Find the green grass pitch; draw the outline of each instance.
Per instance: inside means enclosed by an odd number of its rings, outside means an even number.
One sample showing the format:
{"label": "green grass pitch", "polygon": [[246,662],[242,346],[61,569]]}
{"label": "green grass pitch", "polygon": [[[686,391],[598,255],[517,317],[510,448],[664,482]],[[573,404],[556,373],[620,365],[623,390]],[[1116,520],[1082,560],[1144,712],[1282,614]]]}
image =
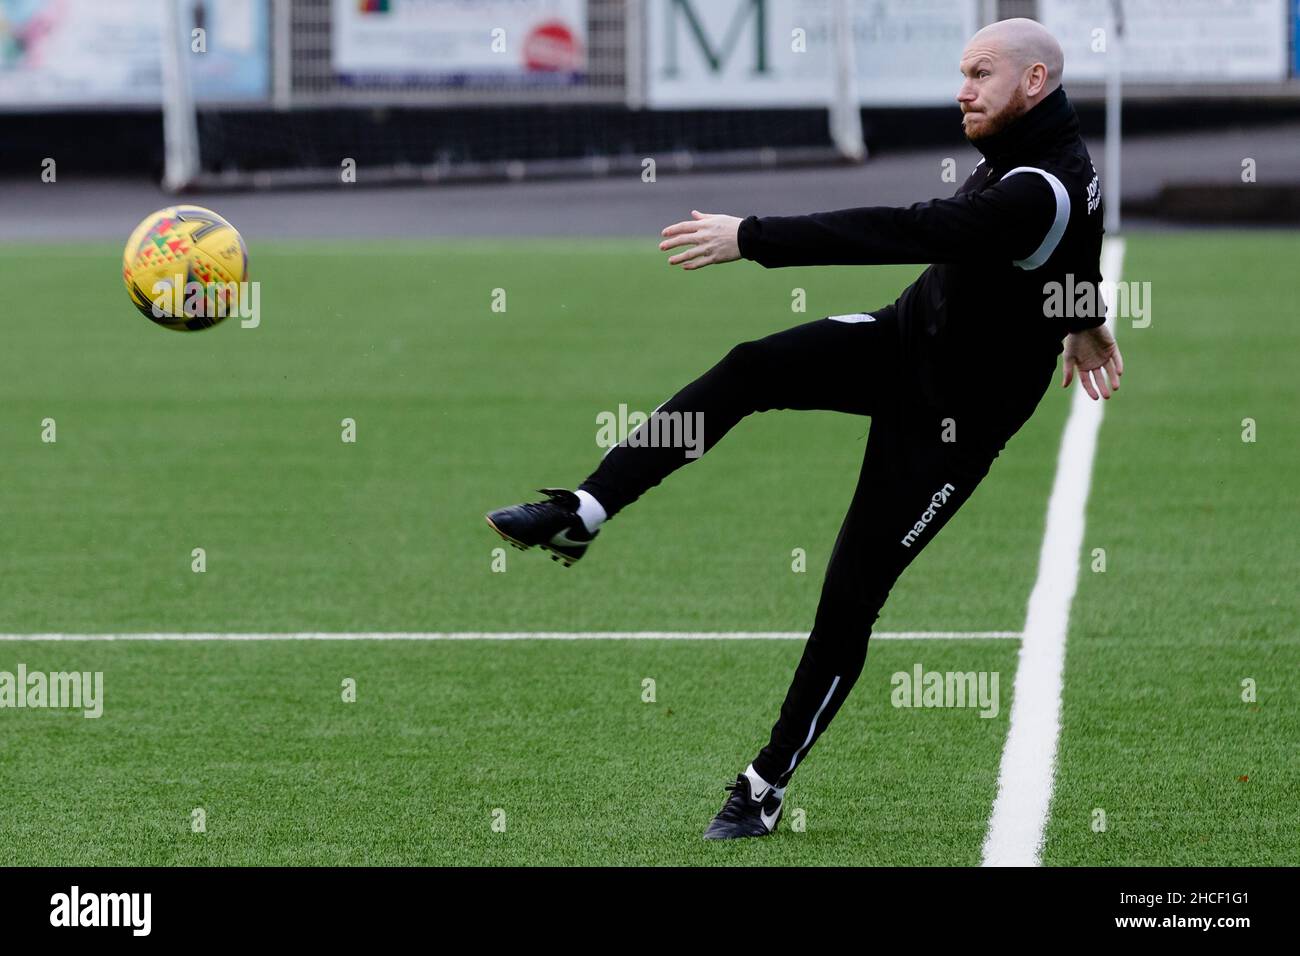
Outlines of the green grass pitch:
{"label": "green grass pitch", "polygon": [[[112,246],[5,247],[0,265],[5,301],[34,303],[28,315],[12,310],[0,363],[1,561],[5,633],[552,630],[802,630],[810,625],[830,547],[854,487],[869,421],[820,411],[759,414],[610,523],[588,557],[572,570],[509,548],[500,574],[482,514],[548,485],[576,486],[598,463],[597,412],[650,410],[740,342],[816,317],[888,303],[918,268],[778,270],[741,266],[681,274],[646,241],[269,243],[250,237],[253,277],[261,282],[262,327],[179,334],[153,327],[128,304]],[[977,864],[994,794],[1016,667],[1015,641],[875,641],[855,692],[796,777],[787,804],[807,825],[761,842],[718,846],[698,839],[730,779],[764,742],[800,652],[798,642],[588,642],[0,643],[0,669],[103,671],[105,715],[93,721],[63,710],[0,710],[0,864]],[[1044,859],[1049,864],[1298,864],[1296,792],[1300,790],[1294,497],[1283,496],[1299,463],[1297,382],[1282,359],[1300,348],[1287,272],[1294,242],[1281,233],[1132,236],[1123,277],[1152,283],[1152,326],[1118,331],[1129,372],[1102,425],[1084,549],[1106,548],[1106,573],[1083,572],[1070,623],[1056,792]],[[1068,396],[1054,389],[967,505],[897,584],[878,630],[1016,630],[1024,623]],[[1000,711],[894,709],[889,675],[921,663],[927,670],[998,671]],[[791,312],[793,289],[807,290],[807,313]],[[357,442],[341,442],[342,419],[356,420]],[[1242,442],[1242,418],[1257,421],[1257,441]],[[196,547],[206,549],[207,571],[190,570]],[[807,572],[791,571],[795,548],[807,552]],[[41,441],[43,420],[54,419],[57,441]],[[356,681],[356,703],[340,698],[346,678]],[[191,830],[194,809],[205,811],[206,833]]]}

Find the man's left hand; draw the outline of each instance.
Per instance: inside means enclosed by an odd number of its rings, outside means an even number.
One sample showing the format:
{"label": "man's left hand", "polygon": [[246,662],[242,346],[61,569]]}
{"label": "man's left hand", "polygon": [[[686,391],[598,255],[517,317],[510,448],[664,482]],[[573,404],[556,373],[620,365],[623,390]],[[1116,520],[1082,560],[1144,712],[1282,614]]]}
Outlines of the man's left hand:
{"label": "man's left hand", "polygon": [[1077,370],[1080,383],[1094,401],[1100,397],[1109,399],[1113,391],[1118,391],[1123,370],[1123,359],[1113,336],[1104,324],[1094,328],[1069,334],[1064,342],[1062,387],[1068,387]]}

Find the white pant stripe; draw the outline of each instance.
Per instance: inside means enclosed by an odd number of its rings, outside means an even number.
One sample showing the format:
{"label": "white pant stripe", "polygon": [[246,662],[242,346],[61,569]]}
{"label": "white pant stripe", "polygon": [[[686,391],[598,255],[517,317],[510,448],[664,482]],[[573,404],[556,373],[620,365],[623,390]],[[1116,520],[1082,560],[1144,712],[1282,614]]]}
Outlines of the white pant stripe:
{"label": "white pant stripe", "polygon": [[816,730],[818,719],[828,704],[840,681],[840,676],[836,675],[833,680],[828,692],[813,718],[805,741],[792,757],[787,773],[792,772],[797,762],[799,755],[810,745]]}

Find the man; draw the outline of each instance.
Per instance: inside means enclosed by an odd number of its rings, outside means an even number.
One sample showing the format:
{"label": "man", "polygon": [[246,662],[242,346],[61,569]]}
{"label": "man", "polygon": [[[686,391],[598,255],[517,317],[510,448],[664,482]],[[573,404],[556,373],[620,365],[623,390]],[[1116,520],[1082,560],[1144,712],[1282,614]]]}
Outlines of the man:
{"label": "man", "polygon": [[[1093,400],[1117,390],[1123,362],[1100,309],[1096,315],[1053,319],[1045,305],[1049,282],[1098,283],[1103,214],[1098,180],[1061,83],[1061,47],[1043,26],[1027,19],[993,23],[977,32],[962,53],[959,101],[965,135],[985,157],[955,195],[903,208],[865,207],[794,217],[745,218],[701,213],[663,230],[662,251],[688,247],[667,260],[688,270],[745,258],[770,267],[836,264],[933,263],[893,304],[864,313],[827,317],[736,346],[719,363],[655,410],[654,416],[703,412],[705,452],[746,414],[771,409],[833,409],[873,418],[858,485],[832,552],[810,637],[767,745],[727,789],[732,792],[704,834],[710,839],[768,835],[776,829],[791,775],[839,709],[864,666],[869,633],[895,580],[974,491],[1007,441],[1031,415],[1049,385],[1062,352],[1065,388],[1076,375]],[[542,489],[549,499],[498,510],[486,516],[496,531],[520,547],[540,545],[568,566],[582,557],[601,524],[690,459],[683,450],[630,440],[610,449],[578,490]]]}

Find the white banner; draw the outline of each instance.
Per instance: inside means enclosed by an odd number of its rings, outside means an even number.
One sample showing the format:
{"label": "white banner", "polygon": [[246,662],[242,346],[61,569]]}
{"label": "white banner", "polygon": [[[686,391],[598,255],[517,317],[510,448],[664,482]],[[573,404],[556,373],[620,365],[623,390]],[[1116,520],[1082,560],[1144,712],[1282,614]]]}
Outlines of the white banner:
{"label": "white banner", "polygon": [[[824,105],[831,101],[833,86],[832,0],[646,0],[647,30],[647,99],[653,107],[751,107]],[[959,70],[960,53],[977,27],[977,0],[853,0],[857,92],[863,105],[953,105],[962,80]]]}
{"label": "white banner", "polygon": [[[161,103],[161,27],[160,0],[0,0],[0,106],[48,104],[86,106]],[[202,5],[201,35],[192,35],[190,23],[184,27],[184,42],[191,51],[190,66],[195,98],[200,101],[258,100],[269,93],[268,10],[265,0],[210,0]]]}
{"label": "white banner", "polygon": [[[1124,79],[1154,82],[1200,81],[1205,82],[1274,81],[1285,79],[1288,67],[1288,16],[1286,0],[1123,0],[1124,22],[1121,63]],[[1105,80],[1108,21],[1112,0],[1039,0],[1040,21],[1059,39],[1065,54],[1064,82],[1100,82]]]}
{"label": "white banner", "polygon": [[583,74],[586,69],[586,0],[333,0],[332,68],[345,78],[381,82],[404,77],[413,80],[471,81],[484,78],[545,79]]}

